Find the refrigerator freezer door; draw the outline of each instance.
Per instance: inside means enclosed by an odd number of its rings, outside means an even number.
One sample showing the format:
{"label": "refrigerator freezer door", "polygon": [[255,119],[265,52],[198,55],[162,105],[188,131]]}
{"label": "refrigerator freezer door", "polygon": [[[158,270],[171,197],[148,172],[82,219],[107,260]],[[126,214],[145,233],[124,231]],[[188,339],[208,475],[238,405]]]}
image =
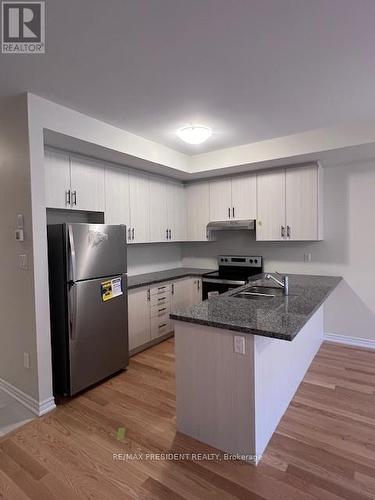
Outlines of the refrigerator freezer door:
{"label": "refrigerator freezer door", "polygon": [[105,276],[126,273],[127,269],[126,254],[126,227],[121,225],[87,224],[66,224],[66,236],[68,245],[68,280],[75,281],[85,280]]}
{"label": "refrigerator freezer door", "polygon": [[117,276],[78,282],[68,286],[69,312],[69,342],[70,394],[72,395],[122,369],[126,368],[128,364],[128,336],[127,313],[127,275],[121,275],[122,293],[118,286],[114,290],[112,297],[103,297],[107,282]]}

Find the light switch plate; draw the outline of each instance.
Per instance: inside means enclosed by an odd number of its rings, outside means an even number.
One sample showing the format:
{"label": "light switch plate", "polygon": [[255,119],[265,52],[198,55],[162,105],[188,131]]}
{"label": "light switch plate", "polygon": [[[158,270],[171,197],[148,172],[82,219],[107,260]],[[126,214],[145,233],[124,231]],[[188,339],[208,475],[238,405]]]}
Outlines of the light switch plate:
{"label": "light switch plate", "polygon": [[245,338],[241,336],[234,336],[234,352],[240,354],[245,354]]}
{"label": "light switch plate", "polygon": [[310,253],[305,253],[304,256],[304,261],[308,263],[310,263],[312,260],[312,254]]}
{"label": "light switch plate", "polygon": [[28,261],[27,256],[26,254],[22,254],[20,255],[19,256],[19,268],[22,270],[27,270],[28,268]]}

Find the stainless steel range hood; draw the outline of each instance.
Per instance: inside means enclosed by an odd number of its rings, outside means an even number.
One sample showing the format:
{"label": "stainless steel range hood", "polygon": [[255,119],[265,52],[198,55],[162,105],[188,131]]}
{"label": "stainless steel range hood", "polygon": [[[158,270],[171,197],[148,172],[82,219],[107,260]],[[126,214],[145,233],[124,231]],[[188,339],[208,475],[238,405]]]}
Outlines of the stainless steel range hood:
{"label": "stainless steel range hood", "polygon": [[207,223],[207,231],[230,230],[255,230],[255,220],[229,220],[225,221],[215,221]]}

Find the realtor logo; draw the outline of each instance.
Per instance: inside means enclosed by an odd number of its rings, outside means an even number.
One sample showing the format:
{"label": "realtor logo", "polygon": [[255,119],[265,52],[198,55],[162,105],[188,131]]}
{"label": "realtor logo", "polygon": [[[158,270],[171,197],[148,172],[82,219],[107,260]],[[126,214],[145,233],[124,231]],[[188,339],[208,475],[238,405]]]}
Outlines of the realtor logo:
{"label": "realtor logo", "polygon": [[15,54],[45,54],[45,1],[37,2],[32,1],[28,2],[2,1],[2,53]]}

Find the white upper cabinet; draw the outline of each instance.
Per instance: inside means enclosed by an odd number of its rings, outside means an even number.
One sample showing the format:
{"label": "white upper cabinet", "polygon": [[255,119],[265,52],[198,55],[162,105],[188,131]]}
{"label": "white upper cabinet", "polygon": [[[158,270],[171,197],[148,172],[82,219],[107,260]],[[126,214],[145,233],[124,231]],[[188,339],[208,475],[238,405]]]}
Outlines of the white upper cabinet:
{"label": "white upper cabinet", "polygon": [[231,218],[232,206],[231,179],[224,179],[214,180],[209,183],[209,207],[210,221],[223,221],[227,220]]}
{"label": "white upper cabinet", "polygon": [[321,171],[319,167],[314,165],[310,167],[286,169],[286,235],[289,240],[316,240],[321,239],[321,227],[320,223],[321,215],[320,197],[319,188]]}
{"label": "white upper cabinet", "polygon": [[129,188],[130,210],[130,236],[127,241],[130,243],[144,243],[150,241],[150,196],[149,181],[148,177],[131,171],[129,174]]}
{"label": "white upper cabinet", "polygon": [[164,179],[150,177],[150,242],[160,242],[169,240],[167,213],[167,184]]}
{"label": "white upper cabinet", "polygon": [[167,228],[169,241],[182,241],[186,240],[187,234],[187,224],[186,201],[186,196],[184,186],[178,183],[170,182],[166,184],[167,196],[166,195],[167,205]]}
{"label": "white upper cabinet", "polygon": [[125,224],[128,229],[128,243],[207,241],[207,224],[212,221],[236,221],[257,219],[256,237],[258,241],[311,240],[322,240],[322,192],[321,188],[322,174],[321,167],[315,164],[299,167],[291,167],[253,174],[246,174],[207,181],[194,182],[185,186],[180,182],[150,174],[145,174],[129,168],[123,168],[57,150],[46,148],[44,163],[46,208],[104,212],[106,224]]}
{"label": "white upper cabinet", "polygon": [[85,158],[71,156],[71,184],[72,208],[78,210],[95,211],[104,212],[105,207],[105,203],[104,199],[105,195],[104,166],[97,161]]}
{"label": "white upper cabinet", "polygon": [[256,175],[247,175],[232,178],[231,184],[232,188],[232,218],[235,220],[255,220],[257,215],[257,200]]}
{"label": "white upper cabinet", "polygon": [[105,169],[105,224],[125,224],[129,230],[130,222],[130,212],[129,189],[129,175],[127,169],[107,166]]}
{"label": "white upper cabinet", "polygon": [[70,159],[69,154],[52,150],[46,149],[44,159],[45,183],[45,187],[46,207],[53,208],[71,208],[70,175]]}
{"label": "white upper cabinet", "polygon": [[258,240],[318,240],[322,238],[322,229],[321,224],[322,214],[320,186],[321,169],[317,164],[306,167],[289,168],[257,175],[257,231],[256,236]]}
{"label": "white upper cabinet", "polygon": [[257,240],[283,240],[286,234],[285,209],[285,170],[279,170],[268,173],[260,174],[257,177],[257,221],[256,236]]}
{"label": "white upper cabinet", "polygon": [[209,182],[201,182],[187,185],[185,189],[186,193],[187,221],[187,240],[192,241],[207,241],[207,225],[210,221],[209,186]]}
{"label": "white upper cabinet", "polygon": [[241,220],[250,220],[256,218],[256,198],[257,194],[256,187],[256,175],[245,175],[237,177],[221,179],[210,182],[210,221]]}

